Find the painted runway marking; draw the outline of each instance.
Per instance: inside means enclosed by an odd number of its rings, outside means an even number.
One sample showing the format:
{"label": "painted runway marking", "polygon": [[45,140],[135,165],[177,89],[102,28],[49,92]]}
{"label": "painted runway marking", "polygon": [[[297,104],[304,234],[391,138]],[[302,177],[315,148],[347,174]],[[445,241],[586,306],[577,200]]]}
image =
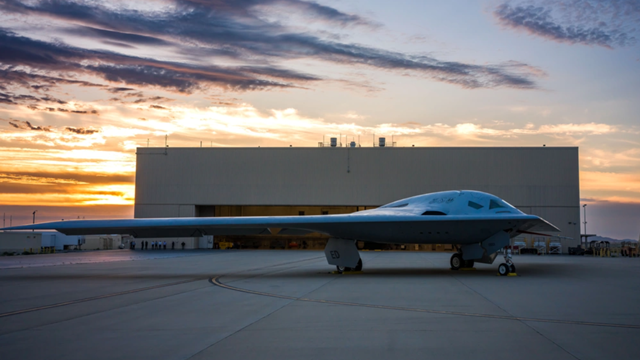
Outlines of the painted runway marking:
{"label": "painted runway marking", "polygon": [[572,325],[636,329],[640,330],[640,325],[627,324],[605,323],[582,321],[563,320],[521,317],[504,315],[497,315],[459,312],[453,311],[423,309],[384,305],[378,305],[317,299],[289,296],[263,292],[235,287],[222,283],[220,280],[224,275],[213,277],[208,280],[214,285],[226,289],[250,294],[297,301],[327,304],[390,310],[435,314],[483,318],[528,322],[533,322]]}

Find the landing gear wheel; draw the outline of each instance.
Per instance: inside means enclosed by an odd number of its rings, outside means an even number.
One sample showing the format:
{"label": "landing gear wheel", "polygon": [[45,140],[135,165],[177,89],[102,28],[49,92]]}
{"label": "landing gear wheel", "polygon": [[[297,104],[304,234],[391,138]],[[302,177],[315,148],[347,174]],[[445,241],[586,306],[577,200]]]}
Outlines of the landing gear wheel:
{"label": "landing gear wheel", "polygon": [[464,263],[464,267],[467,268],[473,268],[474,264],[474,260],[465,260]]}
{"label": "landing gear wheel", "polygon": [[346,267],[336,266],[337,272],[340,274],[344,273],[342,272],[347,272],[352,271],[352,268],[348,267]]}
{"label": "landing gear wheel", "polygon": [[457,253],[454,253],[451,257],[450,261],[451,269],[454,270],[459,270],[462,266],[464,262],[463,261],[461,254]]}
{"label": "landing gear wheel", "polygon": [[515,275],[516,271],[516,268],[514,264],[513,263],[509,265],[510,271],[510,273],[514,273]]}
{"label": "landing gear wheel", "polygon": [[509,274],[510,270],[510,266],[505,263],[501,263],[503,264],[500,264],[498,269],[500,277],[501,276],[506,276]]}
{"label": "landing gear wheel", "polygon": [[360,258],[355,268],[352,269],[355,271],[361,271],[363,266],[363,264],[361,258]]}

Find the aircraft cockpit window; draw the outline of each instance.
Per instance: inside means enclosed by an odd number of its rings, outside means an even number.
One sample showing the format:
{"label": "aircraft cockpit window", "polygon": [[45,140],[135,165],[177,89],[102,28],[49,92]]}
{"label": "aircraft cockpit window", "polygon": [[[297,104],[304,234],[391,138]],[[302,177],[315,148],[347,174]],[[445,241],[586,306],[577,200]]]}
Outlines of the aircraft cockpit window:
{"label": "aircraft cockpit window", "polygon": [[424,215],[446,215],[446,213],[439,211],[428,210],[421,214]]}
{"label": "aircraft cockpit window", "polygon": [[391,208],[399,208],[408,206],[408,203],[403,203],[402,204],[394,205],[390,205],[384,207]]}
{"label": "aircraft cockpit window", "polygon": [[479,209],[483,208],[483,205],[481,205],[475,202],[471,201],[469,201],[468,204],[468,206],[473,208],[475,209]]}
{"label": "aircraft cockpit window", "polygon": [[493,200],[490,200],[490,204],[489,209],[504,208],[506,207],[495,200],[491,199]]}

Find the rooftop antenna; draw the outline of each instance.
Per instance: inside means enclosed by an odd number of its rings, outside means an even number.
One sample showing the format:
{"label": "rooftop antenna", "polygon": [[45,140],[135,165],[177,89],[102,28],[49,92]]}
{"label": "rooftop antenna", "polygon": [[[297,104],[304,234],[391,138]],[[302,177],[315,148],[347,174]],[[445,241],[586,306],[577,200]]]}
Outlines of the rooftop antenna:
{"label": "rooftop antenna", "polygon": [[149,137],[147,140],[147,147],[149,147]]}
{"label": "rooftop antenna", "polygon": [[202,141],[200,141],[200,148],[202,148]]}

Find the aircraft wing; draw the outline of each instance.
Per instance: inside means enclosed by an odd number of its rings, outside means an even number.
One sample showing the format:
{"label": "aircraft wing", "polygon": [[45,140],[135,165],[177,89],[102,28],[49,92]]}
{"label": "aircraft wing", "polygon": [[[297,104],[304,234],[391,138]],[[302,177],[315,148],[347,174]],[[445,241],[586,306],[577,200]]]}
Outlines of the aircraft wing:
{"label": "aircraft wing", "polygon": [[466,190],[426,194],[404,199],[373,209],[360,211],[350,214],[303,216],[223,217],[126,219],[118,220],[74,220],[12,227],[2,230],[39,230],[52,229],[68,235],[126,234],[139,238],[198,237],[208,235],[301,235],[314,232],[328,235],[335,238],[387,243],[469,244],[481,242],[499,232],[505,232],[511,237],[528,232],[561,231],[540,217],[523,213],[501,199],[490,194]]}
{"label": "aircraft wing", "polygon": [[141,238],[198,237],[208,235],[300,235],[316,232],[340,238],[379,242],[429,242],[432,238],[440,243],[480,241],[495,232],[509,228],[514,234],[520,231],[559,231],[556,227],[536,216],[523,214],[483,216],[454,215],[450,216],[429,216],[378,214],[373,213],[363,214],[355,213],[344,215],[300,216],[243,217],[177,218],[130,219],[112,220],[80,220],[53,222],[7,228],[2,230],[55,230],[67,235],[122,234],[126,234]]}

